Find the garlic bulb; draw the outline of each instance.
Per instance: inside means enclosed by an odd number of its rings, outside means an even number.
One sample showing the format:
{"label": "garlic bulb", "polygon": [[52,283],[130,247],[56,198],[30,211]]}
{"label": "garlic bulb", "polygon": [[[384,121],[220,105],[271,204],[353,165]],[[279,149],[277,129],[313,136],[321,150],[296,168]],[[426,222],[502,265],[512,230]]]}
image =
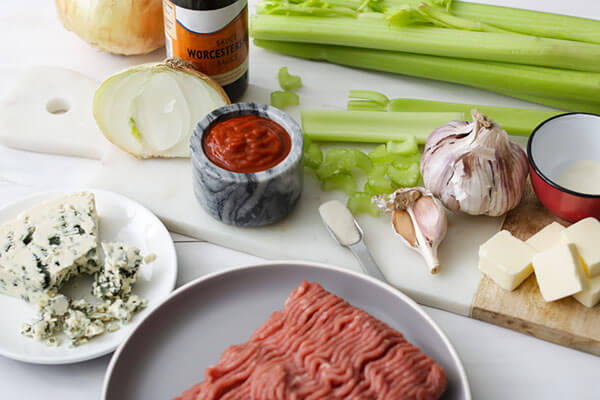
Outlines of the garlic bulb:
{"label": "garlic bulb", "polygon": [[511,141],[507,133],[496,123],[484,115],[472,110],[473,121],[453,121],[437,129],[428,137],[421,161],[421,172],[425,186],[449,209],[455,211],[459,210],[472,215],[481,215],[500,216],[517,206],[523,194],[524,184],[528,174],[528,163],[526,154],[517,144]]}
{"label": "garlic bulb", "polygon": [[376,206],[384,211],[392,213],[392,224],[396,232],[408,246],[421,253],[432,274],[437,273],[440,267],[437,252],[438,246],[445,236],[447,229],[447,218],[442,204],[426,189],[420,187],[399,189],[387,196],[381,195],[374,196],[373,201]]}

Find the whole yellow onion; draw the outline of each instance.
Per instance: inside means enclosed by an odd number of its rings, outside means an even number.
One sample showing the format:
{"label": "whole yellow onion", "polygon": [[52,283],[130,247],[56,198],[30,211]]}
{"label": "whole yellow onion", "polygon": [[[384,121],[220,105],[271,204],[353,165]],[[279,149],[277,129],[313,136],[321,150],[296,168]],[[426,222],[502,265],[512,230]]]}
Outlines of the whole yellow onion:
{"label": "whole yellow onion", "polygon": [[56,0],[57,12],[64,27],[80,36],[81,38],[105,51],[116,54],[131,55],[148,53],[164,45],[164,39],[162,0]]}

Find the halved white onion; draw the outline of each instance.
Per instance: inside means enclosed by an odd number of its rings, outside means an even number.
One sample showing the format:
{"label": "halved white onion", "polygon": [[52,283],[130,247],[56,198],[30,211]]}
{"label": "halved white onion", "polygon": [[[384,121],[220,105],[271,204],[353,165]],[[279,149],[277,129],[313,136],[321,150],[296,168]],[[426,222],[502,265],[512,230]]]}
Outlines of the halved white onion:
{"label": "halved white onion", "polygon": [[129,68],[106,79],[95,92],[93,103],[93,114],[100,129],[109,141],[138,158],[167,157],[189,157],[189,143],[194,127],[205,115],[217,108],[230,103],[229,99],[221,87],[207,76],[195,70],[187,63],[180,59],[168,59],[164,63],[146,64]]}

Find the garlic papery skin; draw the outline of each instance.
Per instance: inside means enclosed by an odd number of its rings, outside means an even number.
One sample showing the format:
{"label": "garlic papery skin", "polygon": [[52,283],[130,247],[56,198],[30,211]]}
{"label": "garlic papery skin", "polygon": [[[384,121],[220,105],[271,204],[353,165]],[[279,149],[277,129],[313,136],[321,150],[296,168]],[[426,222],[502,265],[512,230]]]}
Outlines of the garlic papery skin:
{"label": "garlic papery skin", "polygon": [[438,246],[445,237],[447,230],[447,218],[443,205],[426,188],[416,187],[400,189],[387,196],[381,195],[374,196],[373,201],[376,206],[384,211],[392,213],[392,224],[395,231],[406,245],[419,252],[423,257],[431,273],[436,274],[440,268],[440,263],[438,257]]}
{"label": "garlic papery skin", "polygon": [[500,216],[517,206],[523,194],[524,186],[528,173],[528,161],[525,153],[497,123],[473,109],[471,113],[473,121],[453,121],[435,130],[427,139],[420,167],[425,186],[450,210],[463,212],[474,215]]}

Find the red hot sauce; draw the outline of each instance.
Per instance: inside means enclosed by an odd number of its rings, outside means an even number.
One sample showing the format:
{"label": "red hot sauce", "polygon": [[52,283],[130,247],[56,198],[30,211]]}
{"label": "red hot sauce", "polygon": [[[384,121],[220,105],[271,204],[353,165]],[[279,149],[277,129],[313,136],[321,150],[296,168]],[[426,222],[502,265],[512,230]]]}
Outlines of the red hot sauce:
{"label": "red hot sauce", "polygon": [[250,173],[264,171],[275,166],[285,159],[291,149],[291,138],[283,127],[270,119],[254,115],[246,115],[231,118],[217,123],[204,135],[203,142],[204,153],[211,162],[218,166],[231,172]]}

